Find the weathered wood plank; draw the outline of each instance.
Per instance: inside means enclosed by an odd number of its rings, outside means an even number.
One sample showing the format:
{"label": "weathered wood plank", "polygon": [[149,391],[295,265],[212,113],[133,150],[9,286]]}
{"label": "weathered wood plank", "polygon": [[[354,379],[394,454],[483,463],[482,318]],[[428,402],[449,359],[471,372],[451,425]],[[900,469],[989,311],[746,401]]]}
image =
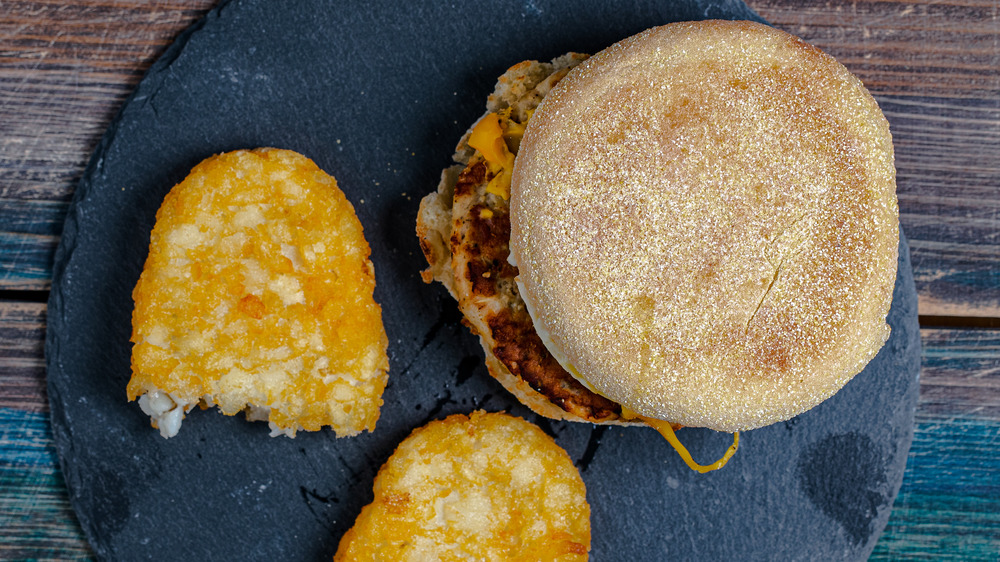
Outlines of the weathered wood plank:
{"label": "weathered wood plank", "polygon": [[44,352],[45,328],[45,305],[40,303],[19,303],[0,300],[0,408],[9,408],[27,412],[48,412],[48,404],[46,390]]}
{"label": "weathered wood plank", "polygon": [[1000,23],[995,2],[983,0],[919,3],[896,1],[796,4],[781,0],[752,0],[748,3],[772,24],[796,34],[834,56],[860,77],[882,106],[890,122],[896,147],[901,223],[910,240],[921,314],[941,316],[1000,317],[1000,68]]}
{"label": "weathered wood plank", "polygon": [[70,504],[66,487],[59,468],[47,414],[21,411],[0,407],[0,560],[86,560],[93,557]]}
{"label": "weathered wood plank", "polygon": [[[1000,457],[995,450],[1000,444],[1000,330],[924,329],[920,402],[918,406],[914,440],[901,492],[873,559],[924,558],[966,560],[988,560],[1000,550]],[[64,483],[58,473],[45,399],[43,348],[45,309],[43,304],[0,302],[0,558],[49,557],[56,559],[73,559],[87,556],[82,535],[68,507]]]}
{"label": "weathered wood plank", "polygon": [[46,290],[51,279],[51,261],[71,194],[91,154],[113,115],[153,60],[181,30],[191,24],[215,3],[211,0],[190,0],[151,3],[143,1],[105,0],[71,3],[64,0],[24,1],[4,1],[0,10],[0,289]]}
{"label": "weathered wood plank", "polygon": [[[890,120],[897,148],[902,225],[911,239],[922,314],[1000,317],[1000,24],[995,0],[946,0],[929,4],[899,1],[803,4],[792,0],[747,0],[764,18],[833,54],[860,77],[875,94]],[[50,276],[48,265],[72,190],[106,124],[151,62],[169,41],[213,4],[212,0],[177,0],[173,2],[95,1],[70,6],[63,0],[3,2],[0,17],[0,289],[46,290]],[[1000,548],[996,445],[1000,444],[1000,330],[923,330],[924,368],[914,444],[901,493],[873,559],[913,558],[995,560]],[[86,559],[89,553],[67,502],[48,428],[42,353],[45,305],[0,302],[0,558]]]}
{"label": "weathered wood plank", "polygon": [[[923,349],[919,410],[923,415],[946,419],[982,419],[1000,423],[1000,332],[993,330],[925,330],[921,332]],[[994,450],[994,456],[1000,460],[1000,453]],[[1000,483],[1000,471],[995,477]]]}
{"label": "weathered wood plank", "polygon": [[931,3],[897,0],[807,3],[784,0],[748,0],[748,4],[771,23],[801,37],[832,55],[857,74],[874,94],[888,96],[917,96],[987,100],[997,91],[997,47],[995,41],[998,31],[996,4],[991,0],[942,0]]}
{"label": "weathered wood plank", "polygon": [[50,283],[53,258],[59,239],[68,203],[42,200],[0,198],[0,257],[0,279],[8,280],[0,288],[14,290],[48,289]]}
{"label": "weathered wood plank", "polygon": [[0,560],[89,560],[92,555],[70,505],[67,491],[59,467],[49,421],[44,362],[45,304],[0,301]]}
{"label": "weathered wood plank", "polygon": [[1000,93],[998,89],[995,100],[985,103],[943,98],[905,98],[893,96],[879,97],[890,123],[895,137],[901,222],[909,238],[921,313],[934,315],[1000,317]]}
{"label": "weathered wood plank", "polygon": [[[790,0],[750,0],[750,5],[775,25],[799,35],[838,58],[859,75],[880,101],[891,123],[896,141],[902,226],[910,237],[922,314],[1000,318],[1000,214],[1000,23],[992,0],[950,1],[927,3],[888,1],[801,4]],[[10,226],[0,219],[0,289],[47,289],[50,275],[49,264],[69,197],[95,144],[118,106],[156,55],[179,32],[213,3],[206,0],[180,0],[168,4],[118,0],[69,5],[61,1],[6,1],[0,27],[0,153],[0,208],[20,199],[36,202],[31,214],[46,228],[42,235],[28,222]]]}
{"label": "weathered wood plank", "polygon": [[996,451],[1000,438],[1000,423],[990,420],[942,417],[924,412],[922,403],[916,420],[915,435],[902,485],[887,526],[870,560],[916,560],[995,561],[1000,551],[1000,458]]}

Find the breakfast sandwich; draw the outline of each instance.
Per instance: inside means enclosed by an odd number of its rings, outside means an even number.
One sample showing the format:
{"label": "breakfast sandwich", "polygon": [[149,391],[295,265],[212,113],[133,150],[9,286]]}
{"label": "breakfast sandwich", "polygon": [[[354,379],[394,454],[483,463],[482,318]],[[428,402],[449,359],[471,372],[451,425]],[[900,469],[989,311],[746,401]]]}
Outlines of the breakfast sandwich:
{"label": "breakfast sandwich", "polygon": [[[489,372],[534,412],[554,418],[588,422],[647,424],[664,435],[694,470],[718,468],[734,452],[739,432],[792,418],[829,398],[865,367],[888,339],[887,317],[894,287],[899,235],[892,142],[887,121],[862,83],[836,60],[788,33],[753,22],[706,21],[675,23],[643,31],[589,57],[569,54],[550,63],[522,62],[508,69],[487,101],[487,112],[460,140],[454,166],[444,171],[438,190],[422,199],[416,231],[429,266],[423,280],[441,282],[458,302],[465,321],[482,342]],[[734,432],[734,445],[719,462],[706,467],[693,462],[673,433],[680,425]]]}
{"label": "breakfast sandwich", "polygon": [[460,140],[454,159],[458,164],[444,171],[437,191],[422,199],[417,224],[417,235],[430,267],[422,273],[425,282],[440,281],[458,302],[465,319],[484,347],[488,371],[503,385],[537,413],[550,418],[599,423],[625,423],[618,404],[594,392],[572,376],[556,361],[537,333],[516,285],[517,268],[508,262],[510,233],[510,175],[526,121],[547,93],[574,67],[588,56],[572,52],[547,63],[525,61],[513,66],[499,79],[494,93],[487,99],[487,115]]}
{"label": "breakfast sandwich", "polygon": [[128,400],[136,400],[165,438],[176,434],[186,413],[196,406],[215,407],[228,416],[244,411],[248,419],[268,421],[272,436],[331,426],[339,437],[374,429],[387,379],[387,341],[379,306],[373,299],[375,281],[369,246],[353,208],[333,178],[295,151],[262,148],[224,153],[206,159],[169,192],[158,211],[145,266],[133,293],[132,376],[127,387]]}
{"label": "breakfast sandwich", "polygon": [[513,561],[586,561],[590,547],[590,511],[583,482],[567,453],[536,425],[506,414],[477,411],[468,416],[459,414],[420,427],[401,443],[376,475],[373,502],[362,509],[353,527],[342,537],[334,561],[455,561],[468,560]]}

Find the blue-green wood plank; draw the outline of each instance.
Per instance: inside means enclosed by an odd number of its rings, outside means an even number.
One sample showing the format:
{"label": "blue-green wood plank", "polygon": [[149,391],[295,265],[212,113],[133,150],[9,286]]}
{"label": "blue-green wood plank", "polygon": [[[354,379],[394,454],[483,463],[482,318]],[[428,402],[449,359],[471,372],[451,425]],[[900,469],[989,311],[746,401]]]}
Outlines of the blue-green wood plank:
{"label": "blue-green wood plank", "polygon": [[[922,330],[924,349],[921,399],[916,416],[915,435],[901,489],[886,528],[873,554],[872,560],[1000,560],[1000,419],[985,414],[992,412],[1000,384],[1000,330]],[[60,560],[87,555],[80,529],[69,510],[64,483],[59,475],[46,413],[0,407],[0,545],[17,545],[19,558],[34,552]],[[44,307],[21,307],[18,314],[0,314],[0,331],[6,322],[41,325]],[[980,403],[948,401],[949,392],[964,388],[975,388]],[[17,369],[0,369],[1,384]],[[25,337],[37,337],[31,329],[21,329]],[[11,349],[40,349],[29,343]]]}
{"label": "blue-green wood plank", "polygon": [[1000,422],[992,420],[944,418],[919,414],[915,426],[915,435],[902,485],[887,526],[872,556],[872,560],[919,560],[1000,561],[1000,455],[997,450],[1000,445]]}
{"label": "blue-green wood plank", "polygon": [[53,258],[59,239],[69,202],[43,201],[0,198],[0,289],[21,289],[30,290],[47,289],[51,279]]}
{"label": "blue-green wood plank", "polygon": [[0,560],[88,560],[92,555],[69,503],[68,494],[58,464],[47,413],[26,412],[0,407]]}

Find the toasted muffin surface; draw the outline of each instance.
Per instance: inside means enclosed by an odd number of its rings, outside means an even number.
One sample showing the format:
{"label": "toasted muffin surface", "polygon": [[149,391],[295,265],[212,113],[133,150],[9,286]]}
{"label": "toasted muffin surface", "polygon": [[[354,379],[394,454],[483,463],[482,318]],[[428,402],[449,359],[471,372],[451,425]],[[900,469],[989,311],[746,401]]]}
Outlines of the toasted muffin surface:
{"label": "toasted muffin surface", "polygon": [[361,224],[337,183],[306,157],[291,151],[264,148],[231,152],[211,157],[196,166],[187,178],[169,192],[157,214],[145,267],[134,291],[132,377],[126,389],[130,400],[148,394],[143,406],[170,398],[179,407],[189,408],[197,403],[216,405],[228,416],[247,409],[248,417],[268,420],[276,431],[288,433],[330,426],[341,436],[375,428],[388,369],[387,342],[379,306],[373,299],[375,278]]}
{"label": "toasted muffin surface", "polygon": [[890,332],[886,323],[896,272],[898,223],[892,143],[885,118],[859,80],[830,57],[786,33],[750,22],[690,22],[654,28],[618,43],[581,64],[553,89],[529,121],[514,168],[511,193],[511,246],[530,311],[561,353],[600,393],[645,416],[728,431],[754,428],[792,417],[834,394],[876,354]]}
{"label": "toasted muffin surface", "polygon": [[483,560],[488,561],[586,560],[590,545],[589,507],[583,482],[568,455],[551,438],[534,425],[506,414],[475,412],[469,416],[454,415],[419,428],[403,441],[378,473],[374,483],[374,500],[361,511],[354,526],[342,537],[335,561],[437,561]]}

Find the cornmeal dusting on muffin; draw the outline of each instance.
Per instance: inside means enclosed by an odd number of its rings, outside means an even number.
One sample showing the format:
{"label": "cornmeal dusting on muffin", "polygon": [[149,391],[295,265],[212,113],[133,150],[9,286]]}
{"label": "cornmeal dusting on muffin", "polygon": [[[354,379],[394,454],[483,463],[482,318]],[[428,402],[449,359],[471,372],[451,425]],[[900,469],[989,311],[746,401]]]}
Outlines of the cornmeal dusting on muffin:
{"label": "cornmeal dusting on muffin", "polygon": [[292,151],[264,148],[219,154],[197,165],[188,177],[169,192],[157,214],[145,267],[134,291],[132,377],[126,390],[130,401],[140,397],[140,404],[166,438],[176,433],[184,413],[196,405],[217,406],[227,416],[245,410],[249,419],[268,420],[274,435],[331,426],[340,437],[374,429],[388,373],[387,342],[379,305],[373,299],[375,281],[369,246],[354,210],[334,180],[307,158]]}
{"label": "cornmeal dusting on muffin", "polygon": [[437,560],[444,561],[474,560],[505,561],[586,561],[590,547],[590,512],[584,484],[568,455],[548,435],[527,421],[504,414],[475,411],[470,416],[454,415],[418,429],[402,442],[374,479],[374,501],[363,509],[354,526],[342,538],[334,561],[372,560],[397,561]]}
{"label": "cornmeal dusting on muffin", "polygon": [[511,181],[509,249],[518,267],[519,292],[539,330],[598,393],[645,417],[730,432],[757,428],[792,418],[832,396],[873,359],[889,336],[888,314],[895,284],[899,238],[894,156],[888,122],[861,81],[836,60],[788,33],[754,22],[680,22],[647,30],[617,43],[577,66],[546,98],[533,115],[522,138]]}

